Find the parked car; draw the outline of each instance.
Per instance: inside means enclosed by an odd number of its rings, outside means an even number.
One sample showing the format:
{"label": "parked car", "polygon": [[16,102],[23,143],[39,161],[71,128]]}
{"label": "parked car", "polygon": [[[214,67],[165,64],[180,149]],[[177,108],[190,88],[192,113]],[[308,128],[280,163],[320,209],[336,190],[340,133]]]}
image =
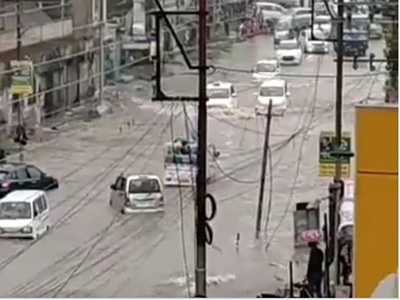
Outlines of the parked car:
{"label": "parked car", "polygon": [[276,55],[280,65],[300,65],[302,61],[303,55],[302,48],[301,50],[301,45],[297,39],[293,39],[295,40],[285,40],[280,42],[276,51]]}
{"label": "parked car", "polygon": [[13,163],[8,163],[0,164],[0,197],[3,197],[12,191],[17,190],[35,189],[36,190],[45,190],[45,191],[58,188],[59,186],[58,180],[53,177],[48,175],[44,172],[35,166],[30,164],[20,163]]}
{"label": "parked car", "polygon": [[113,208],[115,208],[123,214],[128,213],[153,212],[164,212],[164,197],[161,180],[156,175],[131,175],[127,176],[121,175],[116,178],[115,183],[110,186],[111,190],[111,193],[109,201],[109,205]]}

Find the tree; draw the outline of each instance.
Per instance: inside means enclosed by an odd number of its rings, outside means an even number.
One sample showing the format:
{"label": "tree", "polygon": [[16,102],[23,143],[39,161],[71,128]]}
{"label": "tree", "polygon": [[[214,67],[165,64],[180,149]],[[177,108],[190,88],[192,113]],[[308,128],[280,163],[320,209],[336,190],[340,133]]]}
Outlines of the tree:
{"label": "tree", "polygon": [[[391,14],[391,18],[393,19],[393,23],[386,28],[386,32],[385,36],[386,46],[384,53],[387,59],[388,78],[387,78],[385,86],[386,97],[385,102],[397,102],[398,94],[398,22],[397,24],[398,16],[398,7],[393,7],[389,7],[391,12],[395,12],[395,14]],[[391,0],[392,3],[398,1]]]}

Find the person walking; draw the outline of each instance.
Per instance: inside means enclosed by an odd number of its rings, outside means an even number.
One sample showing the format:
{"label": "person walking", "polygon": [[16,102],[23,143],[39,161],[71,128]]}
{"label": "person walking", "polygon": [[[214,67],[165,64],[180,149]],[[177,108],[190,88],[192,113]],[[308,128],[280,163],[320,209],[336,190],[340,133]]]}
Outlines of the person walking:
{"label": "person walking", "polygon": [[318,246],[318,242],[310,242],[308,244],[310,248],[310,252],[307,270],[308,289],[312,297],[315,295],[318,298],[322,298],[322,287],[323,271],[324,255],[322,250]]}

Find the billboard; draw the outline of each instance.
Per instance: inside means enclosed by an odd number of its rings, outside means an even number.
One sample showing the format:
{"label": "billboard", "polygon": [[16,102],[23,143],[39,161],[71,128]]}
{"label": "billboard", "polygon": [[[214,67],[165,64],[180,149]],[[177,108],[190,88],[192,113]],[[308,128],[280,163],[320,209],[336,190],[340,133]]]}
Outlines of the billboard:
{"label": "billboard", "polygon": [[[319,140],[319,177],[327,177],[331,178],[335,177],[335,166],[337,158],[331,155],[331,152],[335,150],[335,142],[336,136],[334,132],[321,132]],[[351,152],[351,134],[345,131],[342,135],[341,149],[340,150],[344,152]],[[342,178],[350,178],[350,157],[343,157],[341,166],[342,170]]]}
{"label": "billboard", "polygon": [[356,172],[355,195],[355,238],[354,285],[356,298],[386,297],[397,298],[398,294],[397,280],[398,258],[398,117],[397,106],[387,104],[380,106],[361,105],[356,108]]}
{"label": "billboard", "polygon": [[10,63],[11,68],[13,72],[12,74],[11,93],[14,95],[29,95],[33,93],[33,65],[32,61],[27,60],[23,61],[12,60]]}

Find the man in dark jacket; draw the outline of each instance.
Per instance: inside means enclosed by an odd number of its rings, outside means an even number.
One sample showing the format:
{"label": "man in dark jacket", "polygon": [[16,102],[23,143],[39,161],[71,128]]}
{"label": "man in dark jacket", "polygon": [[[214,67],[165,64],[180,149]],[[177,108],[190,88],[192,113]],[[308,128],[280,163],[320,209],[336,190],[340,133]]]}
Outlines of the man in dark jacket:
{"label": "man in dark jacket", "polygon": [[314,295],[318,298],[322,298],[322,291],[321,293],[323,275],[323,271],[324,255],[322,250],[318,248],[318,244],[315,242],[309,242],[310,252],[307,271],[308,290],[313,298]]}

